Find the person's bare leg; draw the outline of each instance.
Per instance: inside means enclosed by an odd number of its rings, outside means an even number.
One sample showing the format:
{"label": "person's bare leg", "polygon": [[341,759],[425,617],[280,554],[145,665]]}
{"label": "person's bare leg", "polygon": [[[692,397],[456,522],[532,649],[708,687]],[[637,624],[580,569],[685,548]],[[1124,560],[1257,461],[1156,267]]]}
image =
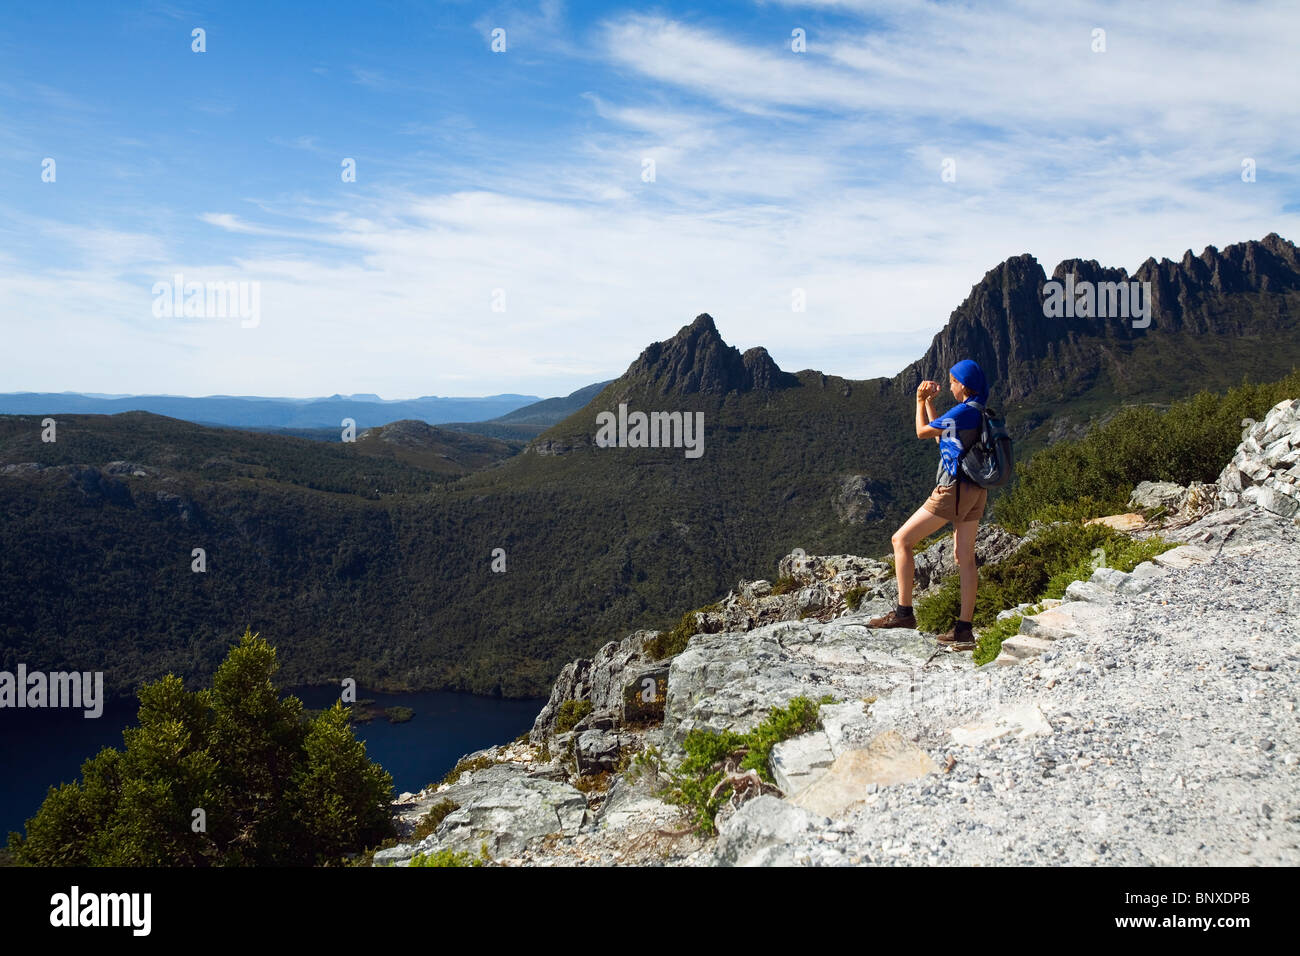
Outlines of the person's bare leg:
{"label": "person's bare leg", "polygon": [[954,524],[954,550],[959,569],[961,596],[961,609],[960,620],[969,622],[973,620],[976,598],[978,575],[975,553],[975,545],[979,524],[978,520]]}
{"label": "person's bare leg", "polygon": [[946,519],[940,517],[920,507],[891,537],[894,554],[899,595],[897,604],[910,607],[912,599],[914,568],[913,548],[915,544],[947,523]]}

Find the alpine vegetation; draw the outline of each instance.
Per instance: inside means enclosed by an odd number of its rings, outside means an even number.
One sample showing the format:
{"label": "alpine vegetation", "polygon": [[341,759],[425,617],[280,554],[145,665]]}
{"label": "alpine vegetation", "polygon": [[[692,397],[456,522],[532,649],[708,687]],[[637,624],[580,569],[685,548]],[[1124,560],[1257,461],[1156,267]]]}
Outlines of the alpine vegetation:
{"label": "alpine vegetation", "polygon": [[102,717],[104,676],[102,672],[28,672],[25,664],[18,664],[16,673],[0,670],[0,708],[85,708],[84,717],[90,719]]}
{"label": "alpine vegetation", "polygon": [[[282,696],[272,678],[278,669],[276,649],[248,629],[220,665],[210,687],[191,691],[173,674],[139,688],[138,724],[123,731],[124,750],[106,747],[82,764],[80,781],[51,787],[37,813],[26,821],[25,834],[9,833],[8,847],[19,866],[284,866],[329,865],[376,845],[393,834],[387,808],[392,798],[392,777],[368,758],[364,743],[353,736],[349,710],[339,701],[323,712],[305,713],[298,697]],[[85,912],[72,901],[73,912]]]}
{"label": "alpine vegetation", "polygon": [[704,451],[704,412],[628,412],[626,403],[619,403],[617,418],[611,410],[597,413],[596,420],[598,428],[595,440],[597,447],[660,448],[684,448],[686,458],[700,458]]}
{"label": "alpine vegetation", "polygon": [[1095,282],[1088,280],[1076,281],[1073,273],[1067,273],[1063,284],[1060,280],[1050,280],[1043,285],[1043,315],[1049,318],[1131,318],[1133,328],[1144,329],[1151,325],[1151,283],[1146,281],[1109,281]]}

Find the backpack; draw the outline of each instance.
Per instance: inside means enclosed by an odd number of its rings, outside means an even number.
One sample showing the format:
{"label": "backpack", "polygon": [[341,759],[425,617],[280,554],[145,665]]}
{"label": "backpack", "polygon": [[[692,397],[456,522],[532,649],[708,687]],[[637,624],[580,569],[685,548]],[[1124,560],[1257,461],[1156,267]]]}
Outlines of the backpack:
{"label": "backpack", "polygon": [[959,469],[967,479],[984,488],[995,488],[1009,484],[1014,474],[1014,459],[1011,439],[1004,420],[975,400],[969,400],[967,405],[980,411],[982,416],[981,433],[978,441],[959,455]]}

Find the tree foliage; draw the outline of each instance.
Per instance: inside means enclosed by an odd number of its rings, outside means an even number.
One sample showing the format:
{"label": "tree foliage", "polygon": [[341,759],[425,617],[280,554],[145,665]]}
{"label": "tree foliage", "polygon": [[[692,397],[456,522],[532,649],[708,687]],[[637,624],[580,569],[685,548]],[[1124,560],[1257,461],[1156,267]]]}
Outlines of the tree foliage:
{"label": "tree foliage", "polygon": [[219,667],[211,688],[188,692],[179,678],[169,675],[139,690],[138,725],[124,731],[124,750],[106,748],[83,764],[81,781],[51,788],[38,813],[26,823],[26,835],[10,834],[10,846],[20,864],[44,866],[137,866],[306,865],[327,863],[381,841],[393,832],[388,807],[393,795],[391,775],[367,759],[364,744],[354,737],[341,703],[308,721],[297,697],[281,697],[272,679],[278,667],[275,648],[247,630]]}

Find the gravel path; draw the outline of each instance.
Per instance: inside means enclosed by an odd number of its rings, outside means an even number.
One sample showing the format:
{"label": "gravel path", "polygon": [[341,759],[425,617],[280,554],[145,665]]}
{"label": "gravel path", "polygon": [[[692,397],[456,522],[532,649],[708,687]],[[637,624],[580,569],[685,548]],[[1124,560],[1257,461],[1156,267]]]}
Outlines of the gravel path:
{"label": "gravel path", "polygon": [[[805,864],[1000,865],[1089,864],[1112,865],[1297,865],[1300,861],[1300,739],[1296,709],[1300,669],[1300,527],[1261,515],[1209,564],[1152,575],[1142,592],[1095,595],[1107,612],[1078,637],[1059,639],[1045,655],[1018,665],[936,676],[908,695],[896,694],[872,707],[872,719],[913,738],[942,767],[955,757],[951,771],[877,790],[841,820],[813,819],[780,850],[780,861]],[[1024,737],[1008,736],[975,746],[954,744],[950,731],[991,712],[1036,706],[1052,731]]]}

